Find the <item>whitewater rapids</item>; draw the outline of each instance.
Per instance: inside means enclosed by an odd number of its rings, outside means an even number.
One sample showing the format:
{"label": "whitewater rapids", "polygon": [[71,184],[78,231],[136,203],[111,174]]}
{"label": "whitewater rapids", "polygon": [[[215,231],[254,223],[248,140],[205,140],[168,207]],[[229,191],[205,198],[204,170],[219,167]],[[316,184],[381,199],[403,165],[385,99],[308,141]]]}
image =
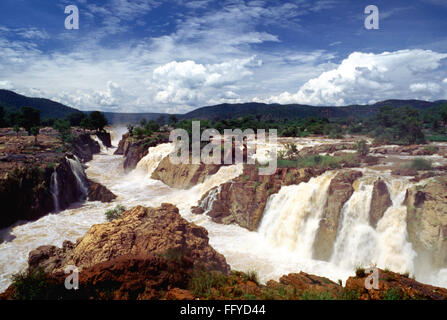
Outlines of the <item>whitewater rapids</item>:
{"label": "whitewater rapids", "polygon": [[[368,226],[366,219],[375,174],[364,171],[364,176],[356,182],[354,194],[344,205],[341,216],[341,228],[338,234],[330,262],[312,260],[313,245],[327,195],[327,189],[336,172],[328,172],[305,183],[281,188],[279,192],[269,198],[260,227],[255,233],[235,225],[225,225],[214,223],[207,215],[193,215],[190,210],[207,191],[242,174],[242,165],[223,166],[218,173],[208,178],[205,182],[187,190],[173,189],[159,181],[151,179],[151,174],[161,160],[173,150],[172,144],[162,144],[149,149],[149,154],[139,162],[136,169],[126,175],[122,167],[124,157],[113,155],[114,148],[105,148],[88,163],[87,177],[104,185],[118,197],[113,203],[87,202],[74,204],[68,209],[55,214],[50,214],[36,221],[16,225],[0,231],[0,235],[5,241],[0,244],[0,292],[4,291],[11,282],[11,275],[26,270],[28,253],[42,244],[61,246],[64,240],[75,241],[86,233],[92,225],[106,222],[104,212],[120,204],[129,209],[137,205],[157,207],[165,201],[177,205],[183,218],[206,228],[209,232],[210,244],[225,256],[232,269],[243,271],[255,270],[262,282],[272,279],[276,279],[285,274],[302,271],[329,278],[334,281],[344,281],[355,273],[355,268],[362,264],[373,264],[399,272],[414,272],[413,262],[415,254],[407,239],[405,218],[406,210],[402,203],[407,184],[403,181],[385,180],[392,197],[393,204],[385,213],[375,230]],[[432,275],[416,275],[416,279],[426,283],[447,287],[447,269]],[[117,145],[121,134],[112,133],[112,145]]]}

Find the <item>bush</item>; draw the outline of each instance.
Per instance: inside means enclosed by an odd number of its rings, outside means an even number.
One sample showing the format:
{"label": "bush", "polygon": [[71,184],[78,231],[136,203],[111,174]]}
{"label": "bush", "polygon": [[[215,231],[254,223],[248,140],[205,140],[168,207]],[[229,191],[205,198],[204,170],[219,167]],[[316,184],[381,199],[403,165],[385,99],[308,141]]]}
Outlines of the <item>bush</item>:
{"label": "bush", "polygon": [[256,271],[254,270],[249,270],[248,272],[242,275],[242,276],[245,281],[249,281],[253,282],[257,284],[259,284],[258,275]]}
{"label": "bush", "polygon": [[48,287],[48,285],[45,272],[41,269],[34,272],[27,271],[23,273],[19,273],[12,276],[12,285],[15,290],[14,298],[20,300],[41,300],[46,298],[46,294]]}
{"label": "bush", "polygon": [[110,222],[116,219],[121,218],[124,211],[126,211],[125,207],[122,206],[122,205],[118,205],[113,209],[108,210],[105,212],[106,220]]}
{"label": "bush", "polygon": [[363,140],[358,141],[356,145],[356,150],[359,155],[364,157],[364,156],[368,155],[368,154],[370,150],[369,145],[368,145],[366,140],[362,139]]}
{"label": "bush", "polygon": [[414,159],[407,167],[415,170],[431,170],[432,168],[432,162],[429,160],[418,158],[420,159]]}

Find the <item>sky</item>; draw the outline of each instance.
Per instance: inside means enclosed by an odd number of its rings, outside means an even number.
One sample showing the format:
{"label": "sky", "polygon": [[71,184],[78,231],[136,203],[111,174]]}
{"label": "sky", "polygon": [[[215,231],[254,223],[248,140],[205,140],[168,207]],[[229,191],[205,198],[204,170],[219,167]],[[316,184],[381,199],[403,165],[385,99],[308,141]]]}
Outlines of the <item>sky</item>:
{"label": "sky", "polygon": [[[321,106],[337,106],[374,103],[388,99],[417,99],[434,101],[447,98],[447,0],[292,0],[288,1],[234,0],[165,0],[0,0],[0,87],[30,96],[48,98],[82,110],[97,110],[113,112],[154,112],[185,113],[198,107],[223,103],[259,102],[288,104],[293,103]],[[79,30],[65,29],[65,7],[74,4],[79,10]],[[365,7],[375,4],[379,11],[379,30],[365,29]]]}

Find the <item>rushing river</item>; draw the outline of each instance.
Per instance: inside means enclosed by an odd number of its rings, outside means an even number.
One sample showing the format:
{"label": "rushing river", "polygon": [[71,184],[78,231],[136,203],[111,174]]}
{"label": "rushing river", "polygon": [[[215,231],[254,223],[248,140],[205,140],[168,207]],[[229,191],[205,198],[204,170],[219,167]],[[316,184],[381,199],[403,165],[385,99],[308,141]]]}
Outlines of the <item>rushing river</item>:
{"label": "rushing river", "polygon": [[[357,183],[354,194],[342,210],[342,228],[335,244],[334,254],[330,262],[313,260],[311,255],[313,242],[326,196],[326,189],[335,173],[329,172],[300,185],[284,187],[269,199],[261,226],[256,233],[234,225],[215,224],[205,215],[192,215],[190,210],[208,190],[242,174],[242,166],[235,165],[221,168],[218,173],[208,178],[205,182],[187,190],[172,189],[161,182],[149,178],[161,159],[172,151],[172,144],[162,144],[149,150],[148,155],[139,162],[136,169],[126,175],[122,167],[124,157],[113,155],[114,148],[106,149],[103,145],[101,153],[88,163],[87,177],[104,185],[119,197],[112,203],[88,202],[73,204],[69,209],[46,216],[34,222],[29,222],[0,231],[0,235],[5,241],[0,244],[0,293],[10,284],[12,274],[25,270],[29,252],[42,244],[61,246],[64,240],[74,241],[85,234],[92,225],[105,222],[104,212],[119,203],[128,208],[138,205],[157,206],[166,201],[178,206],[183,217],[206,228],[209,232],[210,244],[225,256],[232,269],[244,271],[255,270],[262,281],[276,279],[285,274],[301,271],[327,277],[335,281],[340,279],[344,281],[354,273],[355,268],[363,263],[374,263],[378,266],[400,272],[414,272],[413,260],[415,253],[407,240],[405,216],[406,211],[402,204],[405,184],[400,181],[386,180],[394,202],[379,222],[376,230],[368,227],[365,214],[374,174],[367,172]],[[431,284],[447,287],[447,269],[432,274],[416,275],[416,279]],[[117,144],[122,132],[112,132],[113,145]]]}

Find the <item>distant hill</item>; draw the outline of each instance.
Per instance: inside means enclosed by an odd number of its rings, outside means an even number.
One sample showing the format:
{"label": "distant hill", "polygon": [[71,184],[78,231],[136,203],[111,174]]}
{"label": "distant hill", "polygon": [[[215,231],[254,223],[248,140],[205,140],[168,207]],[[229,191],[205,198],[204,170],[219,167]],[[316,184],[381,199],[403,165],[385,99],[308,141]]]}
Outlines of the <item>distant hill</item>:
{"label": "distant hill", "polygon": [[382,106],[388,105],[397,108],[408,106],[421,110],[435,107],[447,102],[445,100],[433,102],[414,100],[386,100],[388,101],[379,102],[373,105],[355,105],[340,107],[329,107],[331,106],[318,107],[306,105],[292,104],[287,105],[255,103],[231,104],[224,104],[199,108],[181,116],[182,119],[190,119],[215,120],[242,117],[247,115],[258,116],[264,120],[274,119],[275,120],[314,117],[337,118],[344,118],[352,116],[364,118],[373,116],[379,111]]}
{"label": "distant hill", "polygon": [[6,111],[13,112],[17,112],[23,107],[31,107],[40,110],[42,119],[49,118],[62,118],[66,117],[69,113],[82,112],[78,110],[48,99],[40,98],[32,98],[24,96],[8,90],[4,90],[0,89],[0,106],[4,107]]}
{"label": "distant hill", "polygon": [[[327,106],[319,107],[306,105],[294,104],[283,105],[277,104],[252,103],[232,104],[223,104],[212,106],[202,107],[185,114],[175,115],[180,119],[217,120],[235,118],[251,115],[259,118],[263,120],[271,120],[291,119],[313,117],[336,118],[344,118],[352,116],[364,118],[374,116],[382,106],[388,105],[397,108],[408,106],[421,110],[432,108],[447,103],[447,100],[443,100],[432,102],[417,100],[385,100],[372,105],[355,105],[340,107]],[[48,99],[40,98],[32,98],[21,95],[8,90],[0,90],[0,106],[5,107],[6,111],[19,111],[21,107],[27,106],[37,109],[41,111],[41,118],[63,118],[72,113],[81,111],[53,101]],[[143,117],[147,120],[156,120],[162,116],[167,120],[169,114],[163,113],[121,113],[103,112],[110,124],[138,124]]]}

